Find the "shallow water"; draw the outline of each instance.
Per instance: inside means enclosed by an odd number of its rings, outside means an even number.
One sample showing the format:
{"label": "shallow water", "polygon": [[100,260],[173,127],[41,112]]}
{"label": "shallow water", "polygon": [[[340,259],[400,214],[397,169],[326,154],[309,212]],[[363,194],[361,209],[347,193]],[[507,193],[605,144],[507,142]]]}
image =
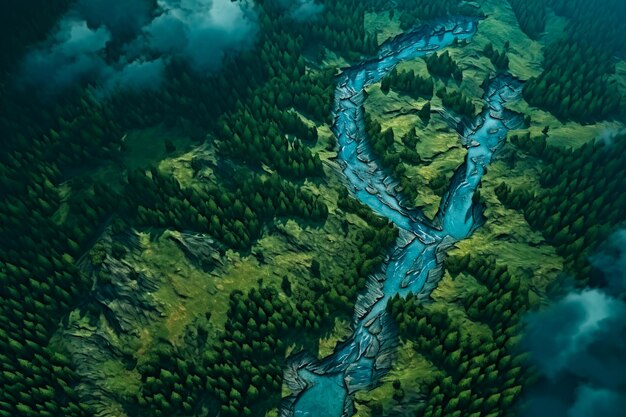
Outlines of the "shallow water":
{"label": "shallow water", "polygon": [[499,75],[489,81],[484,97],[485,109],[477,119],[461,130],[460,139],[468,150],[465,163],[457,170],[443,199],[434,225],[424,218],[421,212],[403,206],[395,187],[395,181],[379,168],[370,153],[364,129],[364,87],[378,81],[401,61],[416,58],[443,49],[457,40],[470,40],[477,30],[477,21],[469,18],[457,17],[441,21],[400,36],[382,45],[378,56],[347,69],[338,77],[335,98],[333,131],[338,139],[339,150],[338,155],[348,187],[355,197],[378,214],[389,219],[400,229],[400,236],[381,274],[370,277],[366,291],[359,296],[355,308],[352,337],[329,356],[319,361],[300,357],[294,360],[284,380],[296,394],[283,400],[281,416],[312,417],[337,417],[353,415],[352,397],[356,391],[373,388],[390,367],[396,339],[385,310],[388,300],[398,294],[404,297],[411,293],[426,298],[441,276],[443,254],[454,242],[468,237],[481,221],[480,208],[475,206],[472,198],[495,152],[504,141],[508,130],[519,127],[523,123],[520,116],[504,109],[504,104],[520,97],[521,83],[508,75]]}

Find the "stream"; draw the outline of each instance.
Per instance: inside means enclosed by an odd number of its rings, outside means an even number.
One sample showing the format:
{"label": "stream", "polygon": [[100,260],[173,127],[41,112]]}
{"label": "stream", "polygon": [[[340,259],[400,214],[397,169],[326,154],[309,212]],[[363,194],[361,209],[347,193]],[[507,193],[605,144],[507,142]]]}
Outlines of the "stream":
{"label": "stream", "polygon": [[517,99],[521,93],[522,83],[506,73],[497,75],[486,82],[483,112],[472,122],[454,124],[467,153],[464,162],[455,172],[435,219],[429,222],[419,210],[405,207],[396,189],[397,182],[378,166],[370,151],[365,132],[363,104],[366,98],[365,87],[379,81],[401,61],[418,58],[443,49],[455,41],[470,40],[477,31],[478,20],[465,17],[451,17],[398,36],[384,43],[376,57],[344,70],[338,77],[335,94],[333,131],[338,140],[338,160],[352,195],[379,215],[388,219],[400,229],[399,237],[379,273],[369,277],[366,290],[357,298],[352,326],[353,333],[349,340],[339,345],[331,355],[320,360],[301,354],[293,356],[285,372],[284,382],[294,394],[283,399],[280,417],[346,417],[355,414],[353,399],[356,392],[374,388],[391,367],[397,341],[394,323],[385,310],[388,300],[398,294],[404,298],[411,293],[426,301],[442,276],[445,253],[455,242],[467,238],[483,221],[481,206],[473,201],[473,196],[494,154],[505,141],[508,130],[523,126],[523,117],[504,108],[506,103]]}

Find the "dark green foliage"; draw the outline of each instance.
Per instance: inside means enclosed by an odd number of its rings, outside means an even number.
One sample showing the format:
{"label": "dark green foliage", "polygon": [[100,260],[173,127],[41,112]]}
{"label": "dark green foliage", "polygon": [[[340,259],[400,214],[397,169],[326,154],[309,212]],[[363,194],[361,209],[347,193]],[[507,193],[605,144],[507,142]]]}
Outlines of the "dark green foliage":
{"label": "dark green foliage", "polygon": [[253,288],[246,296],[237,290],[231,294],[229,314],[225,329],[225,337],[212,349],[206,353],[205,360],[208,366],[207,389],[213,394],[220,404],[220,415],[227,417],[253,416],[263,416],[266,412],[260,407],[254,407],[258,403],[276,403],[280,400],[282,381],[282,368],[287,345],[284,339],[289,329],[293,329],[297,320],[294,316],[304,313],[295,311],[289,304],[280,300],[275,290],[261,286],[258,290]]}
{"label": "dark green foliage", "polygon": [[458,65],[450,56],[449,51],[446,51],[440,54],[434,53],[429,56],[426,60],[428,70],[432,75],[446,79],[452,78],[459,82],[463,80],[463,75],[462,71]]}
{"label": "dark green foliage", "polygon": [[517,135],[512,135],[510,138],[511,143],[524,151],[529,154],[535,157],[542,157],[547,147],[547,141],[546,136],[536,136],[531,138],[530,132],[525,133],[527,134],[521,136]]}
{"label": "dark green foliage", "polygon": [[288,131],[299,135],[309,141],[316,141],[317,135],[315,128],[310,129],[293,113],[281,113],[275,108],[264,108],[258,95],[251,109],[245,108],[240,108],[235,112],[226,116],[222,122],[220,149],[223,153],[233,158],[242,160],[253,166],[265,164],[275,169],[280,173],[288,176],[299,177],[320,175],[322,171],[321,161],[317,155],[313,155],[308,148],[304,146],[298,138],[289,139],[282,132]]}
{"label": "dark green foliage", "polygon": [[[59,0],[12,5],[0,17],[3,56],[0,68],[0,136],[3,144],[0,161],[0,295],[3,301],[0,306],[0,416],[85,417],[93,414],[79,400],[74,388],[78,382],[70,361],[48,342],[63,318],[80,304],[89,301],[91,281],[76,268],[76,263],[90,248],[106,225],[111,224],[118,232],[131,227],[175,227],[215,233],[228,247],[245,248],[258,236],[262,228],[276,216],[291,215],[313,220],[325,217],[326,207],[310,194],[276,176],[264,177],[254,174],[197,188],[185,188],[156,170],[126,174],[122,156],[125,149],[124,135],[129,131],[154,126],[174,127],[194,139],[218,137],[226,145],[220,157],[232,157],[258,169],[264,163],[283,175],[300,179],[309,175],[321,175],[319,159],[304,146],[317,140],[317,130],[302,122],[296,111],[319,123],[330,116],[334,74],[307,67],[303,56],[312,46],[320,44],[334,50],[372,52],[376,41],[364,35],[362,2],[328,3],[323,20],[296,24],[288,16],[271,20],[259,4],[259,36],[253,50],[225,58],[219,74],[199,74],[178,60],[172,60],[160,90],[118,93],[96,102],[90,92],[77,87],[50,101],[38,100],[35,94],[11,89],[8,71],[15,71],[26,48],[36,41],[43,40],[69,2]],[[137,404],[123,404],[141,409],[140,415],[153,416],[193,415],[199,398],[207,397],[201,362],[169,347],[142,367],[142,392]],[[373,267],[373,249],[348,255],[356,275]],[[232,146],[233,137],[223,137],[224,126],[232,131],[259,127],[246,145]],[[118,187],[118,177],[104,183],[90,175],[103,164],[129,181]],[[301,309],[307,317],[294,318],[292,322],[313,328],[319,313],[310,305]],[[346,303],[353,299],[354,284],[339,296]],[[249,395],[246,408],[260,411]],[[93,259],[101,264],[103,254],[94,251]],[[112,255],[123,256],[124,249],[118,245]],[[272,373],[283,372],[273,363]],[[224,402],[229,408],[238,398]],[[169,144],[164,144],[170,153],[176,150]],[[275,379],[267,385],[275,390]],[[383,234],[394,234],[384,228]]]}
{"label": "dark green foliage", "polygon": [[538,39],[544,31],[547,17],[546,0],[509,0],[521,28],[523,32],[533,39]]}
{"label": "dark green foliage", "polygon": [[425,78],[415,74],[414,70],[408,71],[403,71],[399,72],[394,68],[390,73],[381,80],[381,89],[385,94],[391,89],[400,93],[405,93],[416,98],[420,97],[431,98],[433,94],[434,84],[432,77]]}
{"label": "dark green foliage", "polygon": [[520,320],[528,306],[528,289],[523,286],[520,279],[512,275],[505,267],[497,265],[494,260],[469,256],[461,258],[449,258],[445,263],[453,276],[462,271],[473,275],[484,287],[477,292],[469,294],[461,301],[470,319],[483,322],[491,328],[492,336],[481,338],[471,335],[462,336],[459,329],[444,311],[427,311],[412,294],[407,299],[393,298],[386,309],[398,323],[401,338],[413,341],[416,351],[423,355],[443,372],[443,376],[439,376],[426,387],[425,403],[419,405],[417,416],[422,417],[443,415],[456,416],[501,415],[508,416],[513,414],[515,400],[519,397],[528,378],[524,369],[523,357],[516,347],[516,337]]}
{"label": "dark green foliage", "polygon": [[451,110],[460,116],[470,119],[474,119],[476,112],[476,108],[472,101],[459,90],[449,90],[446,88],[442,88],[437,91],[437,96],[441,98],[443,106]]}
{"label": "dark green foliage", "polygon": [[341,273],[327,274],[322,267],[322,277],[324,282],[322,286],[314,289],[317,294],[324,294],[325,302],[347,316],[351,316],[358,292],[365,288],[367,277],[374,273],[385,258],[385,248],[390,248],[397,238],[398,231],[391,222],[374,214],[371,209],[349,195],[346,190],[342,188],[338,201],[338,207],[343,210],[354,213],[363,218],[369,227],[359,230],[353,240],[357,244],[351,251],[342,255],[344,260]]}
{"label": "dark green foliage", "polygon": [[[57,222],[56,214],[60,211],[62,202],[57,186],[63,178],[58,164],[79,165],[112,151],[115,141],[105,145],[107,135],[98,131],[104,107],[94,107],[90,112],[88,103],[82,102],[76,106],[85,112],[68,123],[61,117],[62,135],[53,130],[36,141],[27,141],[24,135],[40,129],[37,125],[29,126],[23,134],[12,134],[14,125],[22,119],[8,119],[9,114],[4,114],[0,127],[6,139],[0,159],[0,192],[4,197],[0,203],[0,295],[3,301],[0,306],[0,346],[1,358],[5,372],[0,375],[0,385],[7,389],[0,390],[0,416],[53,416],[61,414],[71,416],[88,416],[90,411],[80,404],[74,390],[76,382],[72,364],[60,353],[49,347],[49,339],[61,319],[89,290],[91,283],[75,266],[75,260],[81,256],[82,248],[94,238],[107,213],[117,205],[107,186],[76,183],[74,196],[64,202],[67,213],[63,222]],[[68,140],[63,144],[59,141],[62,136]],[[93,143],[87,140],[88,135],[92,135]],[[80,125],[85,131],[76,130]]]}
{"label": "dark green foliage", "polygon": [[609,76],[614,73],[614,66],[612,57],[616,54],[624,54],[625,39],[624,35],[626,26],[623,16],[626,11],[626,4],[620,0],[593,1],[581,0],[571,1],[554,0],[550,2],[556,12],[569,18],[564,37],[546,48],[543,74],[530,79],[524,87],[524,97],[530,104],[553,112],[557,117],[584,122],[591,122],[616,116],[620,109],[620,96]]}
{"label": "dark green foliage", "polygon": [[496,190],[497,194],[501,201],[513,208],[521,209],[530,225],[541,232],[556,248],[558,253],[565,258],[565,267],[567,272],[576,276],[581,287],[587,283],[590,270],[589,256],[599,243],[605,240],[613,229],[626,220],[626,158],[626,137],[622,135],[614,138],[612,145],[606,146],[602,142],[588,143],[573,151],[556,148],[545,145],[545,138],[532,139],[528,136],[515,139],[513,142],[528,152],[545,160],[541,178],[541,188],[534,195],[523,189],[513,190],[503,182]]}
{"label": "dark green foliage", "polygon": [[497,71],[504,71],[508,69],[509,63],[509,59],[505,51],[501,52],[494,50],[492,43],[488,43],[484,49],[484,53],[491,61],[493,65]]}
{"label": "dark green foliage", "polygon": [[556,14],[569,18],[566,30],[567,36],[571,41],[578,42],[590,43],[594,49],[615,53],[624,57],[626,50],[624,43],[626,39],[626,21],[622,18],[626,13],[626,4],[621,0],[549,0],[550,5]]}
{"label": "dark green foliage", "polygon": [[176,148],[174,144],[171,140],[167,139],[164,144],[165,146],[165,151],[168,153],[172,153],[176,151]]}
{"label": "dark green foliage", "polygon": [[320,264],[318,260],[314,259],[311,264],[311,268],[310,269],[313,276],[319,278],[320,276]]}
{"label": "dark green foliage", "polygon": [[410,179],[405,174],[407,164],[418,164],[422,161],[415,149],[418,139],[416,135],[415,129],[411,129],[402,139],[403,144],[405,145],[399,153],[396,149],[394,133],[392,129],[388,129],[383,132],[380,123],[372,119],[370,115],[366,113],[365,118],[365,125],[371,148],[382,168],[390,171],[402,188],[402,193],[407,200],[413,202],[417,196],[417,192],[416,188]]}
{"label": "dark green foliage", "polygon": [[175,178],[162,175],[158,170],[152,169],[149,175],[143,172],[134,172],[128,175],[128,190],[126,195],[130,197],[125,203],[125,211],[142,227],[167,227],[183,230],[188,229],[210,233],[230,247],[241,249],[248,248],[254,239],[259,237],[264,222],[279,217],[294,215],[303,219],[324,220],[328,212],[327,207],[314,196],[274,176],[266,178],[252,174],[248,176],[237,175],[235,186],[232,190],[223,186],[208,184],[204,187],[182,188]]}
{"label": "dark green foliage", "polygon": [[282,280],[281,284],[281,288],[285,293],[286,295],[290,297],[292,294],[292,286],[290,281],[288,277],[285,275]]}
{"label": "dark green foliage", "polygon": [[199,327],[193,334],[188,334],[186,338],[187,346],[180,348],[173,347],[168,341],[161,340],[156,350],[152,352],[137,369],[141,375],[142,389],[134,406],[140,410],[140,415],[159,417],[180,416],[191,415],[203,398],[207,381],[207,373],[202,355],[207,343],[208,329]]}
{"label": "dark green foliage", "polygon": [[447,190],[450,182],[449,175],[442,171],[440,171],[429,181],[429,185],[433,192],[438,195],[443,196]]}
{"label": "dark green foliage", "polygon": [[418,112],[418,116],[426,123],[428,123],[431,117],[431,102],[429,101],[424,104],[424,105]]}
{"label": "dark green foliage", "polygon": [[523,92],[525,98],[529,104],[550,110],[558,117],[586,122],[602,119],[614,115],[619,111],[621,98],[613,82],[609,80],[609,75],[615,71],[610,55],[589,45],[578,44],[563,40],[554,44],[547,49],[544,63],[545,71],[537,77],[533,77],[525,84]]}
{"label": "dark green foliage", "polygon": [[401,27],[405,30],[419,25],[420,21],[428,21],[428,20],[454,14],[469,16],[477,15],[479,12],[477,9],[463,1],[457,0],[440,0],[436,1],[424,0],[405,0],[395,4],[395,10],[401,13],[399,15]]}

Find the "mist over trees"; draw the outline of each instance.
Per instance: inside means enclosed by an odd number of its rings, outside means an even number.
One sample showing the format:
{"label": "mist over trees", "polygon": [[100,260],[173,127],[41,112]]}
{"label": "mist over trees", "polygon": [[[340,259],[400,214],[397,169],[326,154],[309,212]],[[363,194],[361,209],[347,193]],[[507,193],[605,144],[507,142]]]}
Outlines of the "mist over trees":
{"label": "mist over trees", "polygon": [[[133,369],[140,375],[140,391],[122,405],[129,416],[264,416],[280,399],[285,354],[289,345],[300,343],[302,334],[315,341],[328,333],[337,317],[350,318],[358,295],[399,234],[393,226],[341,190],[335,207],[313,192],[307,183],[324,181],[327,174],[315,148],[324,132],[316,127],[330,122],[335,68],[325,69],[320,62],[337,58],[353,62],[377,52],[377,40],[363,25],[367,11],[386,11],[389,1],[271,0],[243,1],[197,0],[189,10],[170,0],[98,1],[38,0],[14,3],[0,14],[0,141],[0,298],[0,416],[89,417],[95,413],[77,393],[81,380],[70,354],[52,340],[68,313],[93,302],[92,279],[78,267],[105,229],[159,232],[169,229],[208,233],[228,249],[245,253],[276,223],[290,218],[312,227],[321,227],[335,209],[351,215],[361,226],[350,225],[353,246],[341,255],[341,264],[332,269],[321,259],[312,259],[305,284],[284,279],[280,289],[259,282],[258,288],[231,293],[223,341],[209,341],[201,324],[193,328],[196,345],[176,346],[165,340],[156,341],[153,353]],[[445,375],[428,385],[427,398],[417,415],[507,415],[528,379],[516,347],[521,315],[532,307],[524,280],[495,261],[452,257],[446,261],[450,274],[470,273],[482,287],[460,300],[467,318],[488,326],[494,337],[476,341],[467,340],[444,313],[430,312],[413,298],[392,300],[387,308],[398,324],[401,338],[411,341]],[[544,139],[521,135],[510,140],[519,150],[543,161],[541,188],[534,193],[502,183],[496,194],[505,205],[521,211],[531,226],[540,231],[566,261],[566,268],[583,288],[594,276],[589,257],[624,220],[624,137],[618,137],[613,145],[587,144],[574,151],[552,148]],[[536,40],[544,32],[549,9],[569,20],[565,36],[546,47],[543,72],[526,83],[523,94],[529,104],[549,111],[561,119],[588,123],[620,116],[623,101],[614,85],[615,56],[624,57],[623,4],[618,0],[510,1],[523,31]],[[134,170],[124,164],[127,132],[155,127],[179,131],[197,145],[205,143],[215,147],[217,177],[189,185],[155,164]],[[446,52],[427,58],[428,77],[396,70],[382,80],[382,89],[430,100],[434,93],[448,109],[471,119],[478,112],[470,97],[451,87],[435,90],[435,78],[454,84],[464,80],[459,64]],[[366,126],[376,160],[398,180],[407,199],[415,201],[416,191],[405,174],[406,165],[421,163],[415,146],[421,137],[414,129],[400,138],[368,116]],[[474,6],[457,0],[410,0],[397,2],[394,12],[405,29],[447,14],[481,14]],[[507,70],[509,56],[505,50],[485,49],[495,69]],[[233,20],[210,20],[213,6],[224,6]],[[417,113],[424,123],[430,122],[431,106],[429,100]],[[431,188],[443,191],[446,177],[434,177]],[[204,26],[211,29],[195,44],[189,34],[199,34]],[[103,167],[113,168],[110,178],[99,174]],[[178,152],[173,142],[165,145],[169,154]],[[100,315],[100,306],[83,314]],[[401,399],[402,386],[393,389]]]}

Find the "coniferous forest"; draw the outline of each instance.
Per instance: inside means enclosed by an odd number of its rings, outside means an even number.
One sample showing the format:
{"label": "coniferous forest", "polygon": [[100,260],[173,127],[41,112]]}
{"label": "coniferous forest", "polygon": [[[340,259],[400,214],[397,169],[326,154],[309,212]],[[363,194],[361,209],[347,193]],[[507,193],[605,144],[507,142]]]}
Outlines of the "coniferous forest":
{"label": "coniferous forest", "polygon": [[[626,61],[626,4],[620,0],[397,1],[367,0],[29,0],[5,5],[0,29],[0,417],[284,417],[304,415],[319,417],[445,416],[452,417],[621,416],[626,405]],[[504,109],[493,105],[489,87],[505,79]],[[402,54],[396,65],[362,68]],[[479,137],[498,137],[504,131],[501,142],[484,147]],[[424,53],[410,55],[411,48],[415,42]]]}

